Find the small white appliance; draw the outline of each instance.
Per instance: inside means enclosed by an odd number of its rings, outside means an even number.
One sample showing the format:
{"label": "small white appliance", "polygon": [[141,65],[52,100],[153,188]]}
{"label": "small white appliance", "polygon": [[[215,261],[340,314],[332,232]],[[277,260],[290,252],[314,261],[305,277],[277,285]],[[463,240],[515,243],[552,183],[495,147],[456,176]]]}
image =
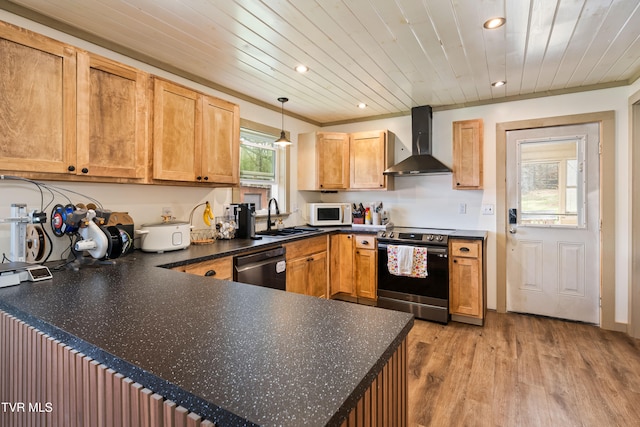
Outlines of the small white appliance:
{"label": "small white appliance", "polygon": [[348,225],[352,224],[352,211],[351,204],[347,203],[307,203],[308,224],[314,226],[331,226]]}

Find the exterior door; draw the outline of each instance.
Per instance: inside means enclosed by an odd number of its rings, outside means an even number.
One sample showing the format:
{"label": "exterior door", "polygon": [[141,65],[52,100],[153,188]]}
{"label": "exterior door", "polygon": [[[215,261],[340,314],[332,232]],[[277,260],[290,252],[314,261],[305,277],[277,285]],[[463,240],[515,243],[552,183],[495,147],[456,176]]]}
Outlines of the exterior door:
{"label": "exterior door", "polygon": [[552,127],[512,131],[507,132],[507,205],[508,209],[507,266],[507,310],[599,324],[600,275],[599,140],[599,123]]}

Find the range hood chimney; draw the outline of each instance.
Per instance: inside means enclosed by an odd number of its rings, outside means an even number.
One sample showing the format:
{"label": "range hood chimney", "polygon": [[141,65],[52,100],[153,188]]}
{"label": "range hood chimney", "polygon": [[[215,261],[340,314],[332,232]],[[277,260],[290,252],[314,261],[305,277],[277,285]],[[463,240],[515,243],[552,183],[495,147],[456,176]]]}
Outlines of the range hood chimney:
{"label": "range hood chimney", "polygon": [[398,176],[409,175],[427,175],[451,173],[451,169],[431,155],[432,146],[432,110],[431,106],[421,106],[411,108],[412,122],[412,155],[406,159],[384,171],[384,175]]}

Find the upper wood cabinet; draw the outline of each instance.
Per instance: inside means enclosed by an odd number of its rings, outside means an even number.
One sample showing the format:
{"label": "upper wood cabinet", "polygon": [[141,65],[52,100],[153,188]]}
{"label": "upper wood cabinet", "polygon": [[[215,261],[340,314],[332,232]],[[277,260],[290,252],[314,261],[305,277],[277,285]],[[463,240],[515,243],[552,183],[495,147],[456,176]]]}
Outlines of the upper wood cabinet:
{"label": "upper wood cabinet", "polygon": [[0,56],[2,64],[0,70],[0,169],[8,171],[53,173],[66,174],[70,168],[75,170],[76,156],[76,53],[74,48],[40,35],[0,22]]}
{"label": "upper wood cabinet", "polygon": [[239,110],[238,106],[200,93],[182,86],[159,78],[154,78],[153,140],[153,179],[163,180],[220,184],[237,184],[239,177]]}
{"label": "upper wood cabinet", "polygon": [[146,177],[148,120],[147,91],[148,74],[136,69],[90,53],[79,51],[77,57],[77,158],[75,169],[77,175],[142,179]]}
{"label": "upper wood cabinet", "polygon": [[373,131],[369,132],[365,132],[351,133],[349,141],[350,171],[350,189],[375,189],[379,190],[387,187],[387,176],[383,175],[384,170],[388,167],[387,135],[387,131]]}
{"label": "upper wood cabinet", "polygon": [[474,119],[476,120],[457,121],[453,123],[453,189],[483,189],[483,123],[482,119]]}
{"label": "upper wood cabinet", "polygon": [[298,140],[298,190],[340,190],[347,189],[349,185],[349,135],[344,133],[324,132],[300,134]]}
{"label": "upper wood cabinet", "polygon": [[298,189],[316,191],[349,190],[379,190],[388,188],[388,178],[382,174],[389,165],[391,145],[388,139],[388,131],[372,131],[352,133],[323,132],[300,134],[298,138]]}
{"label": "upper wood cabinet", "polygon": [[204,177],[215,183],[235,185],[239,184],[239,165],[240,117],[238,105],[209,96],[203,96],[203,142],[202,146],[203,172]]}

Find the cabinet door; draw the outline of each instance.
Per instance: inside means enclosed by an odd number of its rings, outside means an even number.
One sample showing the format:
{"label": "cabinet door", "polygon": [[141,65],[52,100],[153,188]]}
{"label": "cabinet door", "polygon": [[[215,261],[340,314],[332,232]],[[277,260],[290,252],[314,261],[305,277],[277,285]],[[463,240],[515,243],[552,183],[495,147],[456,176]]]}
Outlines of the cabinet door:
{"label": "cabinet door", "polygon": [[286,270],[286,291],[303,294],[307,294],[308,270],[309,272],[307,257],[287,261]]}
{"label": "cabinet door", "polygon": [[37,34],[0,22],[0,56],[2,64],[0,68],[0,169],[25,172],[66,173],[75,170],[76,148],[76,52],[72,47]]}
{"label": "cabinet door", "polygon": [[214,183],[233,184],[239,184],[239,106],[216,98],[204,96],[203,110],[203,151],[202,160],[203,180]]}
{"label": "cabinet door", "polygon": [[327,267],[327,251],[315,254],[307,260],[308,266],[308,285],[307,294],[321,298],[327,298],[327,280],[328,276]]}
{"label": "cabinet door", "polygon": [[477,258],[453,257],[451,261],[450,270],[450,308],[451,314],[457,314],[478,317],[482,317],[482,293],[480,273],[480,260]]}
{"label": "cabinet door", "polygon": [[459,121],[453,123],[453,188],[458,189],[483,189],[483,122],[480,118],[475,120]]}
{"label": "cabinet door", "polygon": [[350,188],[355,189],[381,189],[386,187],[386,178],[383,174],[387,164],[386,153],[386,131],[372,131],[370,132],[360,132],[351,134],[350,141]]}
{"label": "cabinet door", "polygon": [[178,181],[202,181],[201,161],[198,155],[201,151],[202,133],[202,97],[196,92],[173,83],[156,78],[154,82],[153,141],[153,178]]}
{"label": "cabinet door", "polygon": [[349,135],[341,133],[318,133],[317,138],[316,150],[317,162],[318,184],[320,190],[337,189],[346,189],[349,184]]}
{"label": "cabinet door", "polygon": [[355,296],[355,289],[353,283],[353,237],[349,234],[338,234],[331,236],[330,245],[330,295],[333,296],[339,293],[344,293]]}
{"label": "cabinet door", "polygon": [[86,52],[78,52],[78,82],[77,99],[78,103],[77,130],[77,158],[76,173],[80,175],[125,178],[145,178],[146,172],[147,103],[146,101],[147,73]]}
{"label": "cabinet door", "polygon": [[357,296],[367,298],[373,299],[377,298],[377,291],[376,250],[360,249],[356,249],[354,256],[354,279]]}

